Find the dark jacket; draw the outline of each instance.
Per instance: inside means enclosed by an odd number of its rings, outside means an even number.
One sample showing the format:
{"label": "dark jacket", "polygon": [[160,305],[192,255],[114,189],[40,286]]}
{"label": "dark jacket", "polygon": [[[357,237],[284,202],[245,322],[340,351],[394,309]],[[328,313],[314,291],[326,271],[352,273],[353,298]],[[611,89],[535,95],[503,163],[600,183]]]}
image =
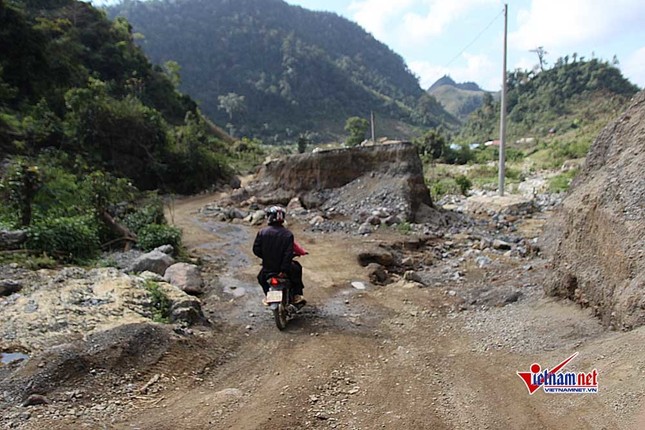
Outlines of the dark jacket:
{"label": "dark jacket", "polygon": [[255,239],[253,246],[253,254],[262,259],[263,269],[268,273],[290,272],[293,255],[293,250],[294,236],[288,229],[279,224],[274,224],[266,227],[259,231]]}

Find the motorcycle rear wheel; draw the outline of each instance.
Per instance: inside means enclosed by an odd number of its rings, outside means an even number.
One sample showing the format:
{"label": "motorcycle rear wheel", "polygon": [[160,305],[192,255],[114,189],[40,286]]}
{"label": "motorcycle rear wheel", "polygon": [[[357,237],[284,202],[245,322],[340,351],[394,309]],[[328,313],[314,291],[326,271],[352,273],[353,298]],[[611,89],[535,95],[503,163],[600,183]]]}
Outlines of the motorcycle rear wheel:
{"label": "motorcycle rear wheel", "polygon": [[280,303],[278,307],[275,309],[273,309],[274,319],[275,319],[276,325],[279,330],[283,330],[286,328],[287,324],[287,313],[286,309],[282,303]]}

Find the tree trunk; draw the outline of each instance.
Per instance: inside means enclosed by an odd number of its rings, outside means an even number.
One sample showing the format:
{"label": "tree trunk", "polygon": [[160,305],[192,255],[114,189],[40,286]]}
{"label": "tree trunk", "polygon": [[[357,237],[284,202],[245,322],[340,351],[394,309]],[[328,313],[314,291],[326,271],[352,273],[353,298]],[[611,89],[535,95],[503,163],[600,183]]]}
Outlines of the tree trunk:
{"label": "tree trunk", "polygon": [[137,240],[137,236],[126,227],[116,222],[112,216],[106,210],[101,211],[99,216],[101,220],[111,231],[120,236],[125,242],[125,251],[130,250],[132,246]]}

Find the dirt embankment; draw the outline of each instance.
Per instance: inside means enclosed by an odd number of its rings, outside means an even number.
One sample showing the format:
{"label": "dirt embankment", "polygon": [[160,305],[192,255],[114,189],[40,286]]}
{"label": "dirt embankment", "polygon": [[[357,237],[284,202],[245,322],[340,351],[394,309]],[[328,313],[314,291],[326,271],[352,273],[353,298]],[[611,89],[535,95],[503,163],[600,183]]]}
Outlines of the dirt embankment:
{"label": "dirt embankment", "polygon": [[433,205],[424,181],[422,164],[415,147],[409,143],[390,144],[322,151],[317,153],[303,154],[272,161],[265,164],[260,171],[254,192],[257,196],[262,191],[268,196],[281,196],[287,203],[291,197],[299,197],[307,208],[322,206],[325,201],[329,190],[341,188],[356,181],[366,184],[373,182],[380,188],[388,190],[389,194],[400,197],[400,202],[395,202],[402,206],[402,211],[408,220],[415,221],[421,216],[420,212]]}
{"label": "dirt embankment", "polygon": [[586,162],[572,189],[548,227],[544,249],[552,251],[553,273],[546,285],[546,293],[571,299],[586,307],[591,307],[607,326],[617,329],[628,329],[645,324],[645,92],[641,92],[634,99],[630,107],[619,118],[604,129],[593,144]]}

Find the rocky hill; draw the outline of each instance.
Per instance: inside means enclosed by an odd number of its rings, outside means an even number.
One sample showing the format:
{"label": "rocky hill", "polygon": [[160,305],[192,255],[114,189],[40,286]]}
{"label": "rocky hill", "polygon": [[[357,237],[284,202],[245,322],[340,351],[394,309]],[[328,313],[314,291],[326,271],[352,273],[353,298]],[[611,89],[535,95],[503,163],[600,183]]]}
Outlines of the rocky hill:
{"label": "rocky hill", "polygon": [[630,106],[621,116],[602,131],[593,144],[581,173],[573,184],[573,188],[549,226],[545,249],[551,253],[553,270],[550,281],[546,287],[547,293],[576,301],[585,307],[591,307],[607,326],[617,329],[628,329],[645,324],[645,98],[645,92],[641,92],[632,101]]}
{"label": "rocky hill", "polygon": [[395,137],[411,134],[410,125],[436,126],[443,122],[455,125],[456,121],[420,88],[417,78],[409,71],[402,58],[354,23],[333,13],[310,11],[279,0],[181,0],[176,2],[158,1],[128,1],[109,9],[109,15],[126,17],[136,31],[144,36],[140,44],[156,64],[163,64],[171,59],[179,64],[182,82],[180,88],[200,101],[202,111],[217,123],[230,124],[229,129],[238,135],[257,136],[268,142],[295,139],[300,132],[310,131],[329,137],[344,135],[345,120],[353,115],[368,118],[372,109],[378,118],[378,134]]}
{"label": "rocky hill", "polygon": [[457,83],[447,75],[438,80],[428,89],[428,93],[434,97],[450,114],[463,121],[473,112],[482,105],[484,96],[487,92],[483,90],[474,82]]}

